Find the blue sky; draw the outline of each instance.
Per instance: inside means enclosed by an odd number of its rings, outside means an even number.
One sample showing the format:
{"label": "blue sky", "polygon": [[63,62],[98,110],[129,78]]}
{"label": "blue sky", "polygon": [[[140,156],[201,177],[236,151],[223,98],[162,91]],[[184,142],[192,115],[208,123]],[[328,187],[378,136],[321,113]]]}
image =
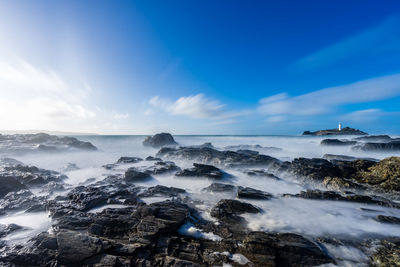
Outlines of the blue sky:
{"label": "blue sky", "polygon": [[374,133],[400,133],[400,3],[395,1],[156,1],[0,1],[0,97],[0,130],[21,130],[36,129],[114,134],[147,134],[164,131],[180,134],[298,134],[302,131],[336,127],[338,122]]}

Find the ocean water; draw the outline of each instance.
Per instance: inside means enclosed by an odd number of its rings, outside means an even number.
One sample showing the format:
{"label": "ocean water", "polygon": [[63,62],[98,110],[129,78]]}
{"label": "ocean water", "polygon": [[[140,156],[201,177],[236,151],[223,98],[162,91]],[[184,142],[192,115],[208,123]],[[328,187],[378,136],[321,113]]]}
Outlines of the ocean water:
{"label": "ocean water", "polygon": [[[253,230],[299,233],[312,239],[325,236],[338,237],[351,240],[377,236],[400,236],[400,226],[380,223],[373,219],[376,215],[380,214],[400,217],[400,210],[365,204],[334,201],[309,200],[290,198],[282,198],[281,195],[287,193],[295,194],[307,189],[312,189],[309,185],[306,187],[294,177],[287,176],[281,181],[264,178],[248,176],[237,170],[226,169],[233,177],[222,182],[242,186],[246,186],[265,191],[275,196],[272,200],[260,201],[247,201],[263,209],[264,213],[244,215],[248,223],[248,227]],[[155,156],[158,150],[141,146],[145,136],[98,136],[76,136],[80,140],[89,141],[100,149],[95,152],[75,152],[59,154],[41,154],[13,156],[28,165],[64,172],[68,177],[66,183],[76,185],[92,178],[96,181],[103,179],[112,173],[122,173],[130,166],[149,166],[153,163],[144,161],[134,164],[120,165],[116,170],[105,170],[102,165],[115,162],[122,156],[134,156],[144,158],[148,156]],[[211,142],[216,148],[221,149],[228,146],[243,145],[259,145],[263,147],[276,147],[282,150],[257,149],[260,153],[265,154],[284,160],[292,160],[297,157],[320,158],[325,154],[331,154],[380,159],[391,156],[400,156],[400,153],[376,153],[353,151],[348,146],[321,146],[319,142],[327,137],[281,136],[174,136],[176,141],[183,146],[201,145],[206,142]],[[171,175],[160,175],[149,181],[137,184],[143,186],[153,186],[158,184],[186,189],[188,197],[204,201],[197,206],[205,219],[216,221],[209,215],[210,209],[222,198],[235,198],[234,193],[205,193],[201,190],[215,181],[202,178],[191,179],[185,178],[178,178]],[[51,223],[46,213],[32,214],[24,214],[18,213],[0,217],[0,224],[15,223],[28,227],[24,234],[12,235],[7,239],[17,241],[23,241],[39,231],[46,231],[50,229]],[[337,258],[339,265],[350,266],[355,262],[359,263],[366,262],[368,252],[358,248],[346,246],[327,246],[328,251]],[[175,161],[177,165],[183,168],[190,167],[193,162]],[[63,171],[70,162],[78,166],[79,170]],[[142,200],[148,203],[162,201],[167,198],[150,198]],[[200,235],[197,230],[188,225],[187,230],[193,235]],[[98,212],[107,207],[102,207],[90,212]],[[374,211],[368,212],[360,208],[367,208]],[[338,138],[353,138],[353,136],[342,136]]]}

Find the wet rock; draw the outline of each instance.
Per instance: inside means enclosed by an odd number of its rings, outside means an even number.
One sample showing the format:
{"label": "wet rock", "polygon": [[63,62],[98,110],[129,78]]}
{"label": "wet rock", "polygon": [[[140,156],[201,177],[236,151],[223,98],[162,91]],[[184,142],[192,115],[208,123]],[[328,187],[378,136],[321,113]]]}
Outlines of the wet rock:
{"label": "wet rock", "polygon": [[246,155],[232,151],[221,151],[206,147],[201,148],[185,147],[176,148],[172,148],[164,147],[166,148],[161,148],[157,154],[157,156],[161,157],[184,160],[195,160],[202,163],[207,164],[223,165],[228,167],[245,166],[268,166],[274,164],[278,164],[282,163],[277,159],[266,155]]}
{"label": "wet rock", "polygon": [[129,208],[115,209],[106,209],[104,210],[93,218],[93,222],[88,229],[89,233],[102,237],[128,240],[131,231],[139,221],[138,219],[132,216],[132,214],[135,210],[135,208],[127,207]]}
{"label": "wet rock", "polygon": [[242,150],[238,150],[235,152],[248,156],[256,156],[260,154],[258,151],[250,150],[246,150],[240,149]]}
{"label": "wet rock", "polygon": [[145,160],[148,161],[162,161],[162,159],[160,158],[155,157],[151,156],[148,156],[148,158],[147,156]]}
{"label": "wet rock", "polygon": [[290,173],[300,176],[307,177],[312,179],[321,181],[327,176],[334,176],[341,177],[341,170],[337,166],[330,162],[324,159],[312,158],[314,159],[298,158],[292,161],[289,166],[287,170]]}
{"label": "wet rock", "polygon": [[266,192],[248,187],[238,187],[237,197],[239,198],[250,199],[260,199],[267,200],[272,198],[272,195]]}
{"label": "wet rock", "polygon": [[385,191],[390,192],[400,192],[400,157],[391,157],[383,160],[378,163],[370,167],[366,170],[359,171],[356,177],[357,181],[363,183],[373,186]]}
{"label": "wet rock", "polygon": [[215,179],[220,179],[224,177],[225,173],[221,170],[211,165],[207,165],[203,164],[193,163],[194,167],[189,169],[185,169],[176,173],[175,175],[179,177],[205,177]]}
{"label": "wet rock", "polygon": [[117,164],[111,164],[113,163],[109,164],[106,164],[101,167],[105,168],[107,170],[111,170],[115,168],[116,166],[117,168]]}
{"label": "wet rock", "polygon": [[202,191],[211,192],[231,192],[235,190],[237,188],[233,185],[220,183],[212,183],[211,185],[207,187],[202,189]]}
{"label": "wet rock", "polygon": [[181,169],[177,166],[176,166],[174,162],[168,161],[158,161],[152,166],[145,168],[144,172],[149,174],[152,175],[158,175],[173,172],[180,171]]}
{"label": "wet rock", "polygon": [[156,185],[158,186],[150,187],[143,192],[144,193],[139,194],[139,197],[154,197],[158,196],[169,197],[177,197],[177,196],[186,192],[184,189],[182,189],[174,187],[168,187],[161,185]]}
{"label": "wet rock", "polygon": [[26,189],[26,186],[22,184],[16,179],[12,177],[8,177],[0,176],[0,181],[1,185],[0,190],[0,198],[4,197],[6,195],[11,192],[16,192],[21,190]]}
{"label": "wet rock", "polygon": [[284,194],[283,197],[297,197],[306,199],[325,200],[347,201],[368,204],[372,204],[389,207],[394,208],[400,208],[400,205],[387,199],[369,196],[365,195],[357,195],[349,192],[345,195],[343,195],[333,191],[309,190],[305,191],[302,191],[298,194]]}
{"label": "wet rock", "polygon": [[133,163],[137,163],[143,160],[144,159],[142,159],[138,157],[120,157],[117,162],[117,164],[124,164]]}
{"label": "wet rock", "polygon": [[78,186],[67,195],[69,199],[75,210],[83,211],[87,211],[94,208],[107,204],[108,199],[109,197],[107,193],[102,188],[94,187],[90,187]]}
{"label": "wet rock", "polygon": [[50,182],[62,183],[68,177],[58,172],[44,169],[38,168],[34,166],[30,166],[18,164],[19,165],[6,166],[0,169],[0,176],[10,176],[17,180],[24,185],[30,187],[34,187],[41,186]]}
{"label": "wet rock", "polygon": [[316,245],[310,241],[299,235],[290,233],[276,233],[252,232],[246,236],[238,250],[238,252],[244,255],[256,266],[315,266],[334,262],[331,258]]}
{"label": "wet rock", "polygon": [[371,265],[374,266],[398,266],[398,265],[400,261],[400,239],[398,238],[397,238],[393,240],[385,240],[381,241],[380,246],[370,258],[371,260]]}
{"label": "wet rock", "polygon": [[88,258],[101,253],[104,249],[104,245],[101,239],[90,236],[86,234],[73,231],[63,231],[58,232],[56,237],[58,246],[58,259],[61,263],[65,263],[69,264],[74,263],[79,263]]}
{"label": "wet rock", "polygon": [[13,153],[20,154],[38,152],[51,152],[49,153],[63,152],[73,150],[83,150],[94,151],[98,149],[95,146],[89,142],[81,141],[73,137],[59,137],[54,135],[50,135],[42,133],[36,134],[24,134],[2,135],[0,139],[0,152]]}
{"label": "wet rock", "polygon": [[139,171],[137,168],[133,167],[129,168],[128,169],[125,173],[125,175],[124,179],[128,182],[137,182],[147,180],[151,178],[150,174],[143,172]]}
{"label": "wet rock", "polygon": [[379,215],[375,217],[375,220],[379,222],[394,224],[400,224],[400,219],[399,217],[391,216]]}
{"label": "wet rock", "polygon": [[245,170],[244,173],[250,176],[261,177],[267,178],[275,180],[281,180],[280,178],[273,174],[268,172],[263,169],[252,169],[248,170]]}
{"label": "wet rock", "polygon": [[364,188],[360,185],[350,180],[342,178],[336,177],[332,177],[326,176],[322,182],[325,186],[326,188],[330,190],[339,191],[348,190],[352,188],[355,189],[357,188],[360,189]]}
{"label": "wet rock", "polygon": [[354,140],[360,141],[377,142],[387,142],[392,141],[392,138],[388,135],[368,135],[370,136],[365,136],[354,138]]}
{"label": "wet rock", "polygon": [[325,139],[320,142],[321,145],[330,146],[349,146],[357,144],[357,141],[342,140],[336,139]]}
{"label": "wet rock", "polygon": [[330,161],[334,160],[345,161],[365,160],[370,161],[379,161],[379,160],[372,158],[361,158],[349,156],[343,155],[338,155],[328,154],[324,154],[322,158]]}
{"label": "wet rock", "polygon": [[224,147],[224,150],[235,151],[237,152],[242,151],[252,151],[264,153],[271,153],[278,152],[282,151],[282,149],[277,147],[263,147],[263,146],[256,144],[258,145],[238,145],[228,146]]}
{"label": "wet rock", "polygon": [[160,133],[150,137],[152,136],[148,136],[143,142],[143,145],[146,146],[150,146],[154,148],[158,148],[169,145],[177,145],[172,135],[168,133]]}
{"label": "wet rock", "polygon": [[0,200],[1,211],[7,212],[12,211],[27,210],[27,212],[38,207],[42,209],[45,208],[46,200],[46,196],[36,196],[28,190],[21,190],[17,192],[10,192]]}
{"label": "wet rock", "polygon": [[6,236],[11,233],[25,229],[23,227],[16,224],[7,224],[9,225],[0,224],[0,238],[2,238]]}
{"label": "wet rock", "polygon": [[219,201],[215,207],[211,210],[211,216],[215,217],[221,220],[229,220],[227,221],[237,220],[241,221],[239,217],[237,215],[243,214],[246,213],[257,213],[261,212],[261,209],[252,205],[252,204],[231,199],[224,199]]}
{"label": "wet rock", "polygon": [[391,141],[387,143],[376,143],[368,142],[361,145],[355,146],[351,149],[358,151],[370,151],[379,152],[396,151],[400,151],[400,141],[396,141],[398,140],[394,141]]}

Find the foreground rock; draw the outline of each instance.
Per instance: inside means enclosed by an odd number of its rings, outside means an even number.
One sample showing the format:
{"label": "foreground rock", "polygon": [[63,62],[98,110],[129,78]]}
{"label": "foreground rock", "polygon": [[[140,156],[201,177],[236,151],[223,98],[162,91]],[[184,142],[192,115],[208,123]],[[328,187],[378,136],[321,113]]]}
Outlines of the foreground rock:
{"label": "foreground rock", "polygon": [[36,134],[26,134],[0,135],[0,153],[16,153],[21,154],[35,152],[61,152],[79,150],[94,151],[98,149],[95,146],[89,142],[80,141],[77,138],[64,136],[65,137],[61,137],[42,133]]}
{"label": "foreground rock", "polygon": [[340,130],[338,129],[331,129],[315,131],[316,132],[306,131],[302,134],[304,135],[314,135],[318,136],[323,135],[368,135],[368,134],[360,130],[348,127],[345,127]]}
{"label": "foreground rock", "polygon": [[149,136],[143,141],[143,145],[146,146],[150,146],[154,148],[160,148],[164,146],[178,145],[177,144],[172,135],[168,133],[160,133],[150,137],[152,136]]}
{"label": "foreground rock", "polygon": [[248,187],[240,187],[238,188],[237,197],[239,198],[248,199],[252,199],[267,200],[272,198],[272,195],[266,192]]}
{"label": "foreground rock", "polygon": [[391,191],[400,192],[400,157],[391,157],[385,159],[363,171],[357,173],[356,178],[359,182],[367,184],[378,188],[388,192],[393,192]]}
{"label": "foreground rock", "polygon": [[218,168],[215,167],[211,165],[207,165],[203,164],[193,163],[194,167],[189,169],[185,169],[176,173],[175,175],[179,177],[205,177],[213,179],[220,179],[227,175],[226,174]]}
{"label": "foreground rock", "polygon": [[198,148],[190,147],[184,147],[176,148],[164,147],[166,148],[161,148],[157,155],[159,157],[184,160],[197,161],[205,164],[209,164],[232,167],[245,166],[269,166],[273,164],[280,164],[280,161],[277,159],[266,155],[242,153],[238,152],[230,151],[221,151],[207,147]]}
{"label": "foreground rock", "polygon": [[235,222],[241,221],[240,217],[238,215],[246,213],[258,213],[262,211],[257,207],[253,206],[252,204],[231,199],[224,199],[219,201],[215,207],[211,210],[211,216],[212,216],[224,221],[237,221]]}

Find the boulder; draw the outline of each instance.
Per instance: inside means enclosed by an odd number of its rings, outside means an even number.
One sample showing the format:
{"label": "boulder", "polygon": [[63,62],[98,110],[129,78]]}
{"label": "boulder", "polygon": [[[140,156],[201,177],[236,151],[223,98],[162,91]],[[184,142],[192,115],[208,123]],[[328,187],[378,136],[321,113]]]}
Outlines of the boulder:
{"label": "boulder", "polygon": [[120,157],[117,162],[117,164],[122,164],[133,163],[137,163],[143,160],[144,159],[142,159],[138,157]]}
{"label": "boulder", "polygon": [[152,136],[148,136],[143,142],[143,145],[146,146],[150,146],[154,148],[160,148],[164,146],[177,145],[172,135],[168,133],[159,133],[155,135],[151,137]]}
{"label": "boulder", "polygon": [[234,191],[236,187],[234,185],[219,183],[212,183],[211,185],[207,187],[202,189],[202,191],[211,192],[230,192]]}
{"label": "boulder", "polygon": [[128,182],[138,182],[150,179],[151,177],[149,173],[139,171],[137,168],[133,167],[130,168],[129,167],[125,173],[125,175],[124,180]]}
{"label": "boulder", "polygon": [[261,209],[252,205],[252,204],[231,199],[224,199],[219,201],[215,207],[211,210],[211,216],[215,217],[221,220],[226,220],[239,219],[237,215],[243,214],[246,213],[257,213],[261,212]]}
{"label": "boulder", "polygon": [[240,198],[248,199],[252,199],[267,200],[272,198],[272,195],[266,192],[248,187],[240,187],[242,186],[238,187],[237,197]]}
{"label": "boulder", "polygon": [[0,184],[1,182],[0,191],[0,198],[4,197],[6,195],[10,192],[16,192],[27,188],[25,185],[21,184],[18,180],[13,177],[4,176],[0,176]]}
{"label": "boulder", "polygon": [[207,165],[203,164],[193,163],[194,167],[189,169],[185,169],[176,173],[175,175],[179,177],[205,177],[215,179],[220,179],[224,177],[225,173],[218,168],[215,167],[211,165]]}

